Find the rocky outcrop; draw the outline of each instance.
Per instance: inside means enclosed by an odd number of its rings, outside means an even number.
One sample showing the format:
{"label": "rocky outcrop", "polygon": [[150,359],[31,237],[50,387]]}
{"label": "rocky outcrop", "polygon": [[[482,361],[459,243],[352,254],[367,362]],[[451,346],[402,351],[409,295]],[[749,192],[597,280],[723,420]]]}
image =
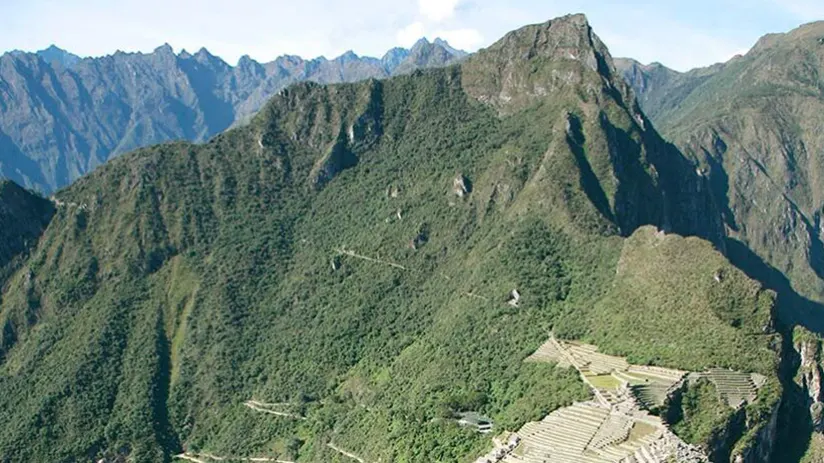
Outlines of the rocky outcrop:
{"label": "rocky outcrop", "polygon": [[[464,86],[470,95],[494,107],[503,113],[511,113],[549,95],[560,94],[566,89],[577,87],[593,97],[601,92],[601,84],[607,85],[628,99],[629,87],[622,79],[612,79],[617,75],[607,48],[593,31],[585,15],[578,14],[563,17],[541,24],[530,26],[508,34],[504,38],[473,56],[464,66]],[[542,66],[534,68],[528,62],[540,59]],[[591,75],[600,75],[604,82],[592,81]]]}
{"label": "rocky outcrop", "polygon": [[465,176],[460,173],[453,179],[452,191],[457,197],[462,198],[468,195],[472,190],[471,181]]}
{"label": "rocky outcrop", "polygon": [[807,404],[814,431],[819,433],[824,432],[824,399],[823,392],[821,357],[822,343],[820,338],[802,328],[797,328],[793,345],[800,358],[800,363],[796,377],[796,381],[806,395]]}
{"label": "rocky outcrop", "polygon": [[[733,449],[730,460],[735,463],[766,463],[771,461],[776,448],[777,437],[779,431],[778,426],[782,402],[780,401],[771,408],[769,419],[765,422],[759,423],[758,428],[755,428],[751,438],[746,441],[745,445]],[[745,426],[752,426],[748,417],[745,421]]]}

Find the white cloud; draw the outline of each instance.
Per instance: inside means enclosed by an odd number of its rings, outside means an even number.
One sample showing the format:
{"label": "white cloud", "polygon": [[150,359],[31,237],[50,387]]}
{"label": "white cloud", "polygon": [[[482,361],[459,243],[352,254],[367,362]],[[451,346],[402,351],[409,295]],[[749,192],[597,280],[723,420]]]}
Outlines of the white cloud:
{"label": "white cloud", "polygon": [[460,0],[418,0],[419,13],[429,20],[435,22],[441,22],[454,16],[455,12]]}
{"label": "white cloud", "polygon": [[398,45],[408,48],[412,46],[416,41],[425,36],[426,28],[422,22],[415,22],[397,31],[396,38]]}
{"label": "white cloud", "polygon": [[484,42],[484,37],[477,29],[465,28],[464,29],[444,30],[436,32],[434,36],[444,39],[452,46],[459,49],[469,51],[476,51]]}

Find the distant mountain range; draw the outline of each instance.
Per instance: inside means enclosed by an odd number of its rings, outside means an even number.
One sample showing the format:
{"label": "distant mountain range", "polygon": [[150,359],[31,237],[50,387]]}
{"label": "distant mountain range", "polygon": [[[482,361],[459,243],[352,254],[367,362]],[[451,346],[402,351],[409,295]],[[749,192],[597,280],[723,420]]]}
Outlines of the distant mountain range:
{"label": "distant mountain range", "polygon": [[244,55],[234,67],[203,49],[194,54],[183,51],[177,54],[166,44],[149,54],[120,52],[100,58],[81,58],[55,46],[35,53],[15,51],[0,56],[0,175],[27,187],[49,193],[70,183],[114,156],[141,147],[172,140],[204,141],[254,114],[269,98],[288,85],[297,82],[340,83],[405,74],[418,69],[450,65],[468,55],[438,38],[433,43],[421,38],[411,49],[393,48],[381,58],[361,57],[351,51],[331,60],[322,57],[310,60],[295,56],[283,56],[270,63],[260,63]]}

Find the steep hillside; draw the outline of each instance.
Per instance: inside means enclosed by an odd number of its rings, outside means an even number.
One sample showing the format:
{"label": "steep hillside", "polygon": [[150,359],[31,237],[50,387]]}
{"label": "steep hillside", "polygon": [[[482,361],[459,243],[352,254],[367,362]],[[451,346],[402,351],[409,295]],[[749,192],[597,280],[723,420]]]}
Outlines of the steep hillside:
{"label": "steep hillside", "polygon": [[53,205],[45,199],[36,196],[9,181],[0,181],[0,287],[4,284],[6,277],[12,272],[14,265],[25,253],[36,245],[38,239],[48,224],[54,211]]}
{"label": "steep hillside", "polygon": [[447,65],[464,57],[465,53],[453,49],[441,40],[431,43],[423,39],[410,50],[395,49],[382,59],[359,57],[350,52],[332,60],[321,58],[307,60],[294,56],[283,56],[270,63],[261,64],[244,56],[235,68],[203,49],[193,55],[185,51],[176,56],[168,44],[147,55],[122,53],[94,59],[81,59],[55,47],[35,53],[13,52],[0,56],[0,175],[32,188],[50,192],[67,185],[114,156],[140,147],[173,140],[204,141],[235,123],[248,120],[270,97],[289,84],[306,80],[324,83],[348,82],[407,73],[416,69]]}
{"label": "steep hillside", "polygon": [[[754,251],[759,259],[783,273],[795,292],[818,303],[824,302],[824,255],[820,218],[824,204],[822,196],[822,168],[824,160],[824,136],[820,130],[824,105],[824,22],[805,25],[786,34],[774,34],[764,37],[747,55],[709,69],[678,75],[656,88],[640,85],[648,79],[655,79],[650,73],[640,80],[630,78],[642,103],[647,101],[657,127],[699,163],[702,174],[708,178],[717,201],[723,209],[728,236]],[[808,315],[801,320],[819,332],[823,326],[815,315]],[[769,278],[776,287],[788,285],[779,275]],[[801,299],[795,305],[805,305]]]}
{"label": "steep hillside", "polygon": [[[727,368],[763,374],[771,388],[744,412],[744,427],[713,422],[710,435],[723,434],[728,456],[766,462],[772,440],[751,438],[768,426],[781,391],[777,376],[779,339],[771,329],[774,296],[731,266],[707,242],[657,234],[656,228],[719,239],[721,231],[705,182],[675,148],[662,141],[644,118],[603,45],[582,16],[570,16],[515,31],[462,64],[388,79],[327,86],[303,82],[278,93],[248,125],[227,132],[200,146],[179,142],[143,149],[114,160],[56,195],[57,211],[36,246],[2,292],[0,347],[0,453],[6,461],[168,461],[177,453],[314,462],[369,461],[470,461],[492,447],[489,437],[457,424],[458,413],[472,411],[490,416],[497,430],[512,430],[591,394],[575,372],[524,361],[553,333],[569,339],[586,339],[612,353],[670,368]],[[717,445],[713,439],[696,439],[709,453]],[[696,421],[687,416],[683,429],[693,430]]]}
{"label": "steep hillside", "polygon": [[616,67],[623,77],[632,87],[637,95],[638,101],[646,115],[656,122],[670,114],[679,112],[682,101],[698,87],[723,69],[726,64],[720,63],[710,67],[697,69],[682,73],[672,70],[658,63],[645,65],[634,60],[625,58],[617,58],[615,62]]}

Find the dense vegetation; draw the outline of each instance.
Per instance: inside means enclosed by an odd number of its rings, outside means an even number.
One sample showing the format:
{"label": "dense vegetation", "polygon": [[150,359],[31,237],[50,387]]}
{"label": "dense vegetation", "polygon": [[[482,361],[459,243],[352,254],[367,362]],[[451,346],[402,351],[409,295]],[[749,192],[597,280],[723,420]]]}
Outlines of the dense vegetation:
{"label": "dense vegetation", "polygon": [[[524,361],[551,333],[588,340],[641,362],[678,367],[729,366],[774,375],[772,296],[725,262],[709,243],[675,237],[659,238],[645,223],[687,232],[713,230],[715,222],[704,218],[706,198],[690,197],[699,182],[692,167],[650,128],[614,75],[611,58],[580,16],[517,31],[464,65],[380,81],[328,86],[301,83],[278,94],[247,127],[226,132],[203,146],[175,143],[142,150],[115,160],[57,195],[61,203],[36,247],[3,289],[0,378],[0,449],[4,461],[75,461],[128,455],[133,461],[165,461],[181,449],[242,456],[265,454],[303,461],[343,461],[326,445],[331,442],[374,462],[464,461],[490,445],[484,437],[454,423],[455,413],[472,410],[491,416],[499,429],[511,429],[590,394],[573,371]],[[552,92],[525,90],[510,102],[482,97],[515,91],[498,78],[513,55],[533,57],[511,69],[514,81],[537,85],[560,69],[573,78],[554,80]],[[306,420],[256,413],[242,404],[249,399],[283,404]],[[650,323],[667,342],[645,341]],[[694,320],[705,335],[684,329]],[[723,272],[723,283],[713,288],[715,271]],[[521,296],[516,305],[506,303],[515,289]],[[753,416],[753,429],[764,423],[765,416]],[[566,58],[571,46],[581,59]]]}
{"label": "dense vegetation", "polygon": [[824,247],[818,230],[823,202],[821,194],[821,154],[824,150],[824,135],[821,130],[821,115],[824,110],[824,44],[824,21],[802,26],[785,34],[771,34],[763,38],[745,55],[711,67],[680,74],[657,65],[642,67],[624,61],[624,74],[632,84],[644,109],[664,135],[675,143],[698,164],[723,214],[732,247],[746,247],[753,256],[730,255],[737,265],[750,269],[768,266],[776,270],[760,272],[765,282],[781,292],[788,302],[782,315],[788,325],[800,323],[817,332],[824,330],[819,313],[824,301]]}
{"label": "dense vegetation", "polygon": [[650,228],[642,228],[625,242],[614,283],[608,296],[597,304],[587,325],[603,349],[627,356],[630,363],[675,366],[692,371],[704,371],[712,366],[769,375],[777,369],[775,353],[780,343],[772,328],[775,295],[734,267],[707,242],[699,239],[665,235]]}

